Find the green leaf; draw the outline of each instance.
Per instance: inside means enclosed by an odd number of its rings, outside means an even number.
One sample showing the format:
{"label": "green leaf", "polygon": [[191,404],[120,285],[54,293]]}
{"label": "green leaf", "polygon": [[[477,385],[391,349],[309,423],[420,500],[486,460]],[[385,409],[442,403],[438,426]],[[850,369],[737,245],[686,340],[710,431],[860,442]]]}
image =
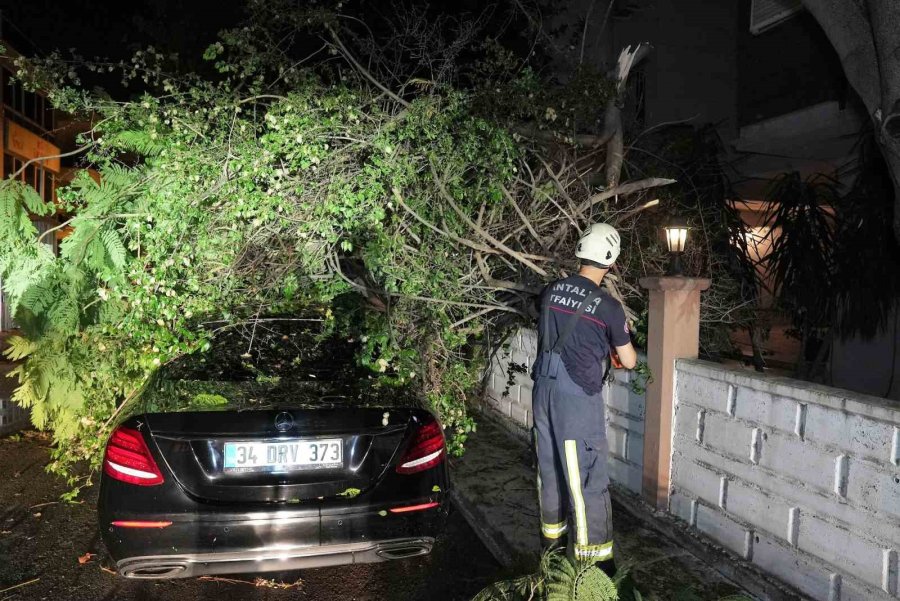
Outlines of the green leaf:
{"label": "green leaf", "polygon": [[35,215],[42,216],[49,214],[51,210],[51,206],[44,202],[44,201],[34,188],[30,186],[24,185],[21,187],[23,203],[26,209]]}
{"label": "green leaf", "polygon": [[6,342],[7,347],[3,352],[4,356],[11,361],[21,361],[33,353],[38,347],[36,342],[17,335],[7,337]]}
{"label": "green leaf", "polygon": [[109,260],[116,271],[120,271],[125,267],[127,256],[127,251],[119,235],[115,230],[108,229],[100,236],[108,256]]}

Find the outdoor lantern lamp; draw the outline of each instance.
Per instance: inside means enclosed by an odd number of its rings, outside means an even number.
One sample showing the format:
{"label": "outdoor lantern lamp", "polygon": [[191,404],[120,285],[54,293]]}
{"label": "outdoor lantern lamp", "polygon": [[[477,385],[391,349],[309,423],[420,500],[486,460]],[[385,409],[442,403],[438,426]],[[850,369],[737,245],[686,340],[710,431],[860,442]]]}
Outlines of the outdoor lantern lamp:
{"label": "outdoor lantern lamp", "polygon": [[678,217],[673,217],[664,228],[666,237],[667,247],[671,257],[669,267],[666,275],[674,276],[678,276],[682,275],[683,270],[681,258],[686,246],[688,232],[690,228],[684,218]]}

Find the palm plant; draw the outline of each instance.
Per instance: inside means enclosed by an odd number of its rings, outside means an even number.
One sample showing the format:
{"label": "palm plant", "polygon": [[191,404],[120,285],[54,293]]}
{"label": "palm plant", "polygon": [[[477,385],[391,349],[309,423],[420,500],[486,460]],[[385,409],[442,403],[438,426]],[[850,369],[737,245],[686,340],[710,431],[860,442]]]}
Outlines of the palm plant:
{"label": "palm plant", "polygon": [[833,304],[833,263],[835,240],[834,208],[839,197],[839,183],[830,177],[820,174],[803,179],[798,172],[783,174],[773,181],[766,196],[768,208],[763,221],[769,229],[763,238],[771,243],[771,251],[761,262],[765,268],[761,276],[761,286],[771,285],[777,307],[790,313],[794,334],[801,342],[801,354],[797,362],[797,376],[810,377],[816,365],[822,363],[827,354]]}
{"label": "palm plant", "polygon": [[869,133],[859,146],[859,158],[854,163],[854,183],[846,194],[839,196],[839,183],[834,179],[820,174],[803,180],[797,173],[785,174],[774,181],[766,197],[770,204],[764,223],[770,228],[765,238],[771,241],[771,252],[762,261],[765,270],[760,279],[761,286],[771,284],[778,308],[790,312],[795,335],[801,340],[801,353],[797,367],[797,376],[815,379],[827,359],[833,337],[844,339],[856,336],[869,338],[897,324],[897,300],[900,296],[900,248],[892,232],[893,185],[883,159]]}

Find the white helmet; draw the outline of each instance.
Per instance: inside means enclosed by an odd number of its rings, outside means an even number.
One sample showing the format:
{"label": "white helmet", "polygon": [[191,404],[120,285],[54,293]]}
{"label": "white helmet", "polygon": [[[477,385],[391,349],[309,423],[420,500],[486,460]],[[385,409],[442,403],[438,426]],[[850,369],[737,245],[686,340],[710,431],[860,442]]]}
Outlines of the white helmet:
{"label": "white helmet", "polygon": [[620,237],[615,228],[605,223],[593,223],[584,233],[580,239],[575,253],[576,257],[596,263],[604,267],[610,267],[617,259],[621,250]]}

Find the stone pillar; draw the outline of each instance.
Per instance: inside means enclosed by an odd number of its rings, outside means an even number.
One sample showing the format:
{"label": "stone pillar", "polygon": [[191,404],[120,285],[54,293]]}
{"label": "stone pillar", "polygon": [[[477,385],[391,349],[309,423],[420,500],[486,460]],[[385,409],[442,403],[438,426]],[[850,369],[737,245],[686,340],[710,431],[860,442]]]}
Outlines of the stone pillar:
{"label": "stone pillar", "polygon": [[699,327],[700,293],[710,286],[710,279],[667,276],[641,278],[640,285],[649,291],[649,316],[647,361],[653,380],[647,385],[642,489],[644,498],[657,509],[667,509],[669,496],[673,429],[675,360],[679,358],[696,358],[699,350]]}

